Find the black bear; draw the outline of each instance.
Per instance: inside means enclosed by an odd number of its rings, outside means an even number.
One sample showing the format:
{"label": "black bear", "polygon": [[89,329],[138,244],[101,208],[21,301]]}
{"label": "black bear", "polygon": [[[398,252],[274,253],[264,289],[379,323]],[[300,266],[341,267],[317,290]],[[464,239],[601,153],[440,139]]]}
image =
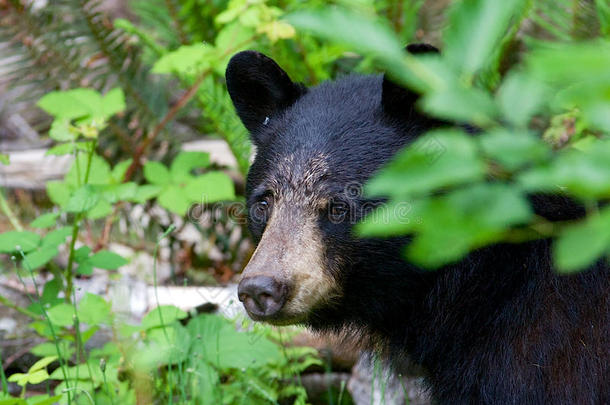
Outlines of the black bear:
{"label": "black bear", "polygon": [[[438,404],[610,404],[610,271],[606,261],[600,261],[584,272],[570,276],[559,276],[553,271],[549,239],[517,244],[497,244],[474,251],[463,260],[431,273],[404,261],[402,253],[409,238],[363,239],[353,235],[353,225],[375,204],[353,189],[365,183],[394,154],[432,126],[443,125],[416,112],[417,95],[378,75],[352,75],[311,88],[293,82],[273,60],[258,52],[244,51],[233,56],[226,71],[227,88],[238,114],[257,148],[256,157],[248,175],[246,189],[250,231],[259,244],[244,272],[237,292],[251,318],[277,325],[300,323],[318,330],[354,336],[398,365],[406,358],[422,366],[432,395]],[[560,197],[532,196],[535,212],[552,220],[570,219],[583,215],[579,207]],[[407,49],[414,53],[434,51],[430,45],[410,45]]]}

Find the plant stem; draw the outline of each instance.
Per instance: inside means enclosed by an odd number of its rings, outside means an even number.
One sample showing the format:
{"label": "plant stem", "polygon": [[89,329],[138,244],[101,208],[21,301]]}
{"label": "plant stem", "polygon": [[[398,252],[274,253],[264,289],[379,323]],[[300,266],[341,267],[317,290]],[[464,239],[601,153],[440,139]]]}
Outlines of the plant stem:
{"label": "plant stem", "polygon": [[[62,373],[67,389],[71,388],[68,380],[66,368],[66,360],[64,359],[59,347],[59,341],[55,332],[55,329],[45,308],[42,304],[38,286],[32,270],[23,251],[19,251],[26,269],[28,270],[34,286],[37,298],[36,302],[31,294],[27,292],[27,287],[19,272],[19,271],[15,263],[15,269],[17,276],[24,287],[27,295],[29,299],[33,304],[37,302],[40,306],[42,313],[48,324],[55,346]],[[68,405],[72,405],[72,399],[70,394],[68,392]]]}
{"label": "plant stem", "polygon": [[[158,295],[157,264],[157,254],[159,246],[161,241],[175,229],[175,227],[172,223],[168,228],[162,235],[158,240],[153,251],[153,278],[155,298],[160,321],[165,338],[168,344],[170,344],[169,336],[166,329],[166,325],[163,319],[162,310],[160,307]],[[173,396],[172,392],[173,388],[173,374],[171,364],[168,364],[168,397],[170,405],[173,403]]]}
{"label": "plant stem", "polygon": [[23,227],[19,221],[17,217],[11,209],[4,195],[4,190],[0,187],[0,208],[7,217],[14,228],[18,231],[23,231]]}
{"label": "plant stem", "polygon": [[3,362],[2,357],[2,352],[0,349],[0,376],[2,387],[2,391],[4,394],[8,394],[8,385],[6,376],[4,371],[4,367],[2,366]]}
{"label": "plant stem", "polygon": [[[80,228],[80,223],[84,217],[84,213],[78,213],[75,219],[72,229],[72,237],[70,247],[68,262],[65,274],[66,284],[66,288],[64,292],[66,302],[70,303],[73,289],[73,268],[75,249],[75,245]],[[87,165],[84,178],[83,183],[87,184],[89,178],[92,161],[96,146],[96,142],[94,139],[89,146],[89,149],[87,157]]]}
{"label": "plant stem", "polygon": [[40,315],[28,310],[28,309],[20,307],[8,299],[1,295],[0,296],[0,304],[1,304],[7,307],[15,310],[33,319],[40,319]]}

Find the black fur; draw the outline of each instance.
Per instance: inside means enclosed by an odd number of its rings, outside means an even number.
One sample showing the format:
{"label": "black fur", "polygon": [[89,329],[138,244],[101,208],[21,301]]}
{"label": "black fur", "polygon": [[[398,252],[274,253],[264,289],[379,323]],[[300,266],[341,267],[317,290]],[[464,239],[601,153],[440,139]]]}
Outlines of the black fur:
{"label": "black fur", "polygon": [[[549,239],[519,244],[498,244],[475,251],[462,261],[433,272],[425,271],[403,261],[403,249],[409,238],[377,239],[358,239],[352,235],[351,225],[365,214],[367,201],[360,194],[348,198],[351,221],[334,223],[320,212],[318,224],[323,236],[328,271],[343,288],[343,296],[332,305],[312,309],[306,324],[318,330],[357,333],[398,364],[407,356],[426,370],[426,379],[436,402],[443,404],[610,404],[610,302],[610,271],[607,263],[600,261],[585,271],[571,276],[557,276],[552,267]],[[276,164],[285,156],[292,155],[294,171],[301,170],[311,156],[321,153],[328,158],[331,175],[322,177],[315,187],[320,196],[345,200],[345,186],[364,183],[401,148],[429,128],[430,122],[413,111],[414,95],[406,90],[401,94],[396,86],[379,76],[350,76],[303,91],[287,83],[287,76],[278,73],[276,64],[254,53],[237,55],[228,66],[227,83],[239,114],[250,129],[259,148],[247,180],[248,203],[251,207],[270,179],[284,179]],[[578,218],[583,215],[582,209],[566,198],[534,195],[531,200],[537,213],[551,220]],[[257,239],[264,231],[264,221],[250,220],[250,229]],[[271,117],[265,126],[255,125],[264,116]],[[257,106],[257,97],[262,97],[262,106]]]}

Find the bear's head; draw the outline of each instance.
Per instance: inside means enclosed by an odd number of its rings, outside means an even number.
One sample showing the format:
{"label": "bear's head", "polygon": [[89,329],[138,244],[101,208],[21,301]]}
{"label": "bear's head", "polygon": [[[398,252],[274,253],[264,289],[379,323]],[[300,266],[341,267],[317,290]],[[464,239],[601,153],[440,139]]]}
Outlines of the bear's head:
{"label": "bear's head", "polygon": [[[258,245],[243,274],[238,293],[249,315],[256,320],[263,320],[273,324],[312,323],[317,315],[332,313],[332,309],[358,298],[351,290],[366,283],[367,277],[376,277],[375,271],[383,271],[401,261],[400,249],[405,240],[359,239],[352,231],[353,226],[380,202],[365,197],[362,192],[363,184],[402,147],[434,123],[418,113],[414,107],[418,95],[395,84],[386,77],[353,75],[310,88],[294,82],[272,59],[258,52],[245,51],[235,55],[230,61],[226,73],[227,86],[238,115],[249,132],[256,149],[256,158],[249,171],[246,187],[249,227]],[[425,45],[411,45],[406,49],[413,53],[436,52],[433,47]]]}

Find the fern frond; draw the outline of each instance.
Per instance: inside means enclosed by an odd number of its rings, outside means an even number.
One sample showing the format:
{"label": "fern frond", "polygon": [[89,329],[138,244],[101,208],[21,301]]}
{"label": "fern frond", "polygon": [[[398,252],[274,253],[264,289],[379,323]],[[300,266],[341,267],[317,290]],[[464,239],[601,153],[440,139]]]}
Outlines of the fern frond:
{"label": "fern frond", "polygon": [[203,109],[203,115],[208,125],[208,130],[221,136],[226,141],[237,160],[240,172],[245,175],[248,169],[251,144],[248,137],[247,132],[235,114],[233,106],[224,86],[222,85],[210,75],[203,82],[197,94],[197,97]]}
{"label": "fern frond", "polygon": [[[0,84],[7,83],[14,87],[27,88],[21,95],[23,101],[33,102],[49,91],[77,87],[91,87],[103,92],[118,85],[124,90],[129,108],[125,115],[111,122],[110,132],[114,134],[124,152],[130,154],[133,150],[133,130],[143,133],[154,127],[167,110],[170,96],[163,79],[150,74],[150,67],[142,62],[140,49],[133,43],[129,34],[115,27],[106,14],[100,11],[99,0],[55,0],[45,7],[37,9],[18,0],[11,0],[5,8],[0,18],[0,41],[9,43],[0,71]],[[112,153],[115,148],[112,140],[102,146]]]}

